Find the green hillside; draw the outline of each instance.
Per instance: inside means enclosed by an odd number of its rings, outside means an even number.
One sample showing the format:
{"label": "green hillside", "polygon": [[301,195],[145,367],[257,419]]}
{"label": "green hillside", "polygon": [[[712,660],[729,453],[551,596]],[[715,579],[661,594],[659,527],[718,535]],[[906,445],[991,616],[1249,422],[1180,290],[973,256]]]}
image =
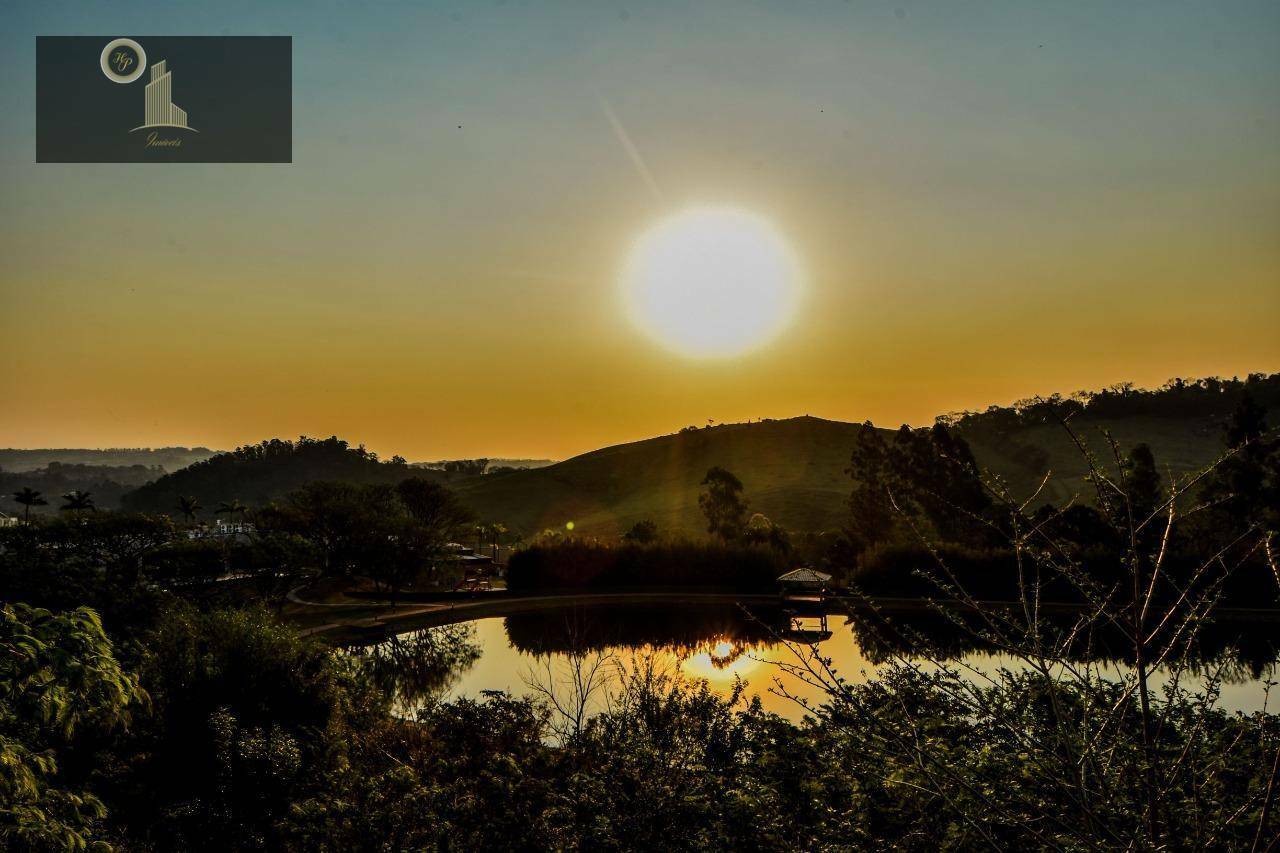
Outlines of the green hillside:
{"label": "green hillside", "polygon": [[[851,481],[846,471],[858,424],[801,417],[769,422],[723,425],[602,449],[543,468],[475,479],[456,487],[461,497],[481,518],[502,520],[508,527],[528,534],[574,522],[577,533],[613,537],[641,519],[652,519],[666,532],[700,533],[704,525],[697,501],[702,477],[715,464],[738,475],[753,509],[796,531],[832,529],[843,524]],[[1066,433],[1057,425],[1042,424],[1018,428],[1002,439],[986,436],[973,439],[972,446],[980,466],[1003,478],[1018,495],[1029,495],[1048,469],[1054,475],[1043,496],[1045,501],[1061,501],[1074,494],[1087,494],[1084,465]],[[1110,429],[1125,450],[1142,441],[1151,445],[1161,467],[1182,473],[1210,462],[1222,450],[1218,418],[1180,419],[1142,416],[1116,419],[1084,419],[1074,425],[1097,454],[1107,450],[1101,429]],[[1042,453],[1026,454],[1024,446],[1036,447]]]}
{"label": "green hillside", "polygon": [[[1065,430],[1059,424],[1039,424],[1020,428],[1003,438],[976,435],[965,435],[981,467],[1005,480],[1017,496],[1029,495],[1047,472],[1052,475],[1041,495],[1041,502],[1060,503],[1074,495],[1089,497],[1093,488],[1084,480],[1087,470],[1080,453]],[[1198,470],[1213,462],[1224,450],[1222,439],[1222,417],[1171,418],[1166,416],[1139,415],[1125,418],[1085,419],[1072,423],[1073,429],[1099,461],[1112,462],[1112,453],[1104,430],[1109,433],[1125,452],[1140,443],[1147,443],[1152,449],[1161,473],[1172,472],[1175,476]],[[1033,447],[1045,453],[1040,463],[1027,461],[1018,447]]]}
{"label": "green hillside", "polygon": [[[704,524],[696,501],[706,469],[717,464],[740,477],[753,508],[793,531],[828,530],[842,525],[852,482],[846,472],[858,424],[803,418],[699,429],[596,451],[541,469],[473,480],[459,486],[460,494],[482,518],[499,520],[527,534],[573,522],[578,533],[612,537],[642,519],[651,519],[667,532],[698,533]],[[1031,496],[1046,474],[1052,475],[1038,501],[1060,503],[1077,496],[1088,501],[1093,490],[1085,480],[1088,466],[1059,418],[1067,418],[1077,438],[1104,463],[1112,458],[1108,433],[1125,453],[1141,442],[1150,445],[1160,471],[1176,477],[1205,467],[1223,452],[1223,426],[1246,394],[1272,413],[1272,425],[1280,413],[1280,374],[1258,374],[1242,379],[1173,380],[1158,389],[1143,390],[1126,383],[1098,391],[1020,401],[1012,405],[950,415],[941,419],[970,443],[980,467],[1004,481],[1018,500]]]}
{"label": "green hillside", "polygon": [[579,533],[604,536],[619,534],[640,519],[653,519],[664,531],[700,532],[702,525],[697,503],[699,483],[709,467],[720,464],[741,478],[753,508],[788,526],[832,527],[840,522],[849,486],[844,474],[857,425],[804,417],[781,421],[723,425],[601,449],[540,469],[489,476],[458,485],[459,496],[483,518],[501,519],[508,527],[530,534],[546,528],[561,528],[571,520]]}
{"label": "green hillside", "polygon": [[[703,523],[697,500],[707,468],[720,465],[740,477],[752,508],[793,531],[829,530],[843,525],[852,482],[846,472],[858,424],[801,417],[783,420],[713,426],[601,449],[542,468],[449,478],[449,484],[482,520],[498,521],[527,536],[572,522],[577,533],[605,537],[616,536],[641,519],[653,520],[664,533],[701,533]],[[1053,475],[1040,500],[1059,503],[1079,494],[1087,501],[1086,465],[1055,417],[1069,415],[1074,430],[1100,458],[1111,455],[1103,431],[1110,431],[1124,452],[1143,441],[1152,447],[1159,470],[1177,475],[1203,467],[1222,453],[1223,425],[1246,393],[1272,413],[1272,424],[1280,413],[1280,375],[1254,375],[1245,380],[1176,380],[1151,392],[1122,385],[1094,393],[1027,401],[943,418],[969,442],[981,467],[1004,479],[1018,498],[1029,496],[1047,472]],[[257,506],[275,499],[309,481],[326,479],[362,483],[391,483],[412,475],[447,479],[444,472],[410,466],[397,457],[387,462],[335,438],[325,440],[271,441],[215,456],[142,487],[123,498],[125,508],[169,512],[179,495],[196,495],[207,507],[235,498]]]}

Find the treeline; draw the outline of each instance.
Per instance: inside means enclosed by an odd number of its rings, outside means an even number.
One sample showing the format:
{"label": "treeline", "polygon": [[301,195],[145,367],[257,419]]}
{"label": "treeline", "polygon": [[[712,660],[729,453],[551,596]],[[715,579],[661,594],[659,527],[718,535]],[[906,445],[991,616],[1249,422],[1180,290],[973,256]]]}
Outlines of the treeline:
{"label": "treeline", "polygon": [[159,448],[109,448],[105,449],[59,448],[26,449],[0,448],[0,468],[11,471],[24,471],[44,467],[54,463],[116,467],[131,467],[140,465],[150,468],[160,467],[171,472],[213,456],[215,451],[205,447],[186,447],[176,446]]}
{"label": "treeline", "polygon": [[1280,374],[1253,373],[1243,379],[1212,377],[1197,379],[1173,378],[1158,389],[1141,389],[1128,382],[1098,391],[1078,391],[1067,396],[1058,394],[1018,401],[1009,406],[992,405],[982,412],[959,412],[939,417],[938,422],[969,435],[1002,435],[1023,427],[1057,423],[1061,419],[1112,419],[1140,416],[1157,416],[1175,419],[1216,418],[1224,419],[1232,413],[1246,396],[1265,409],[1280,409]]}
{"label": "treeline", "polygon": [[[1083,444],[1081,452],[1091,460],[1092,503],[1035,506],[1031,499],[1010,494],[1002,483],[982,473],[960,431],[941,422],[923,430],[903,427],[889,439],[867,422],[857,436],[848,471],[853,480],[848,526],[823,559],[865,592],[878,595],[955,596],[966,593],[979,598],[1015,599],[1033,592],[1049,601],[1075,601],[1116,588],[1139,559],[1160,559],[1150,586],[1157,602],[1202,595],[1243,606],[1273,606],[1277,600],[1274,539],[1280,530],[1280,432],[1268,427],[1265,409],[1241,383],[1234,408],[1222,424],[1222,460],[1209,470],[1168,482],[1148,445],[1108,449],[1094,457]],[[1206,572],[1206,565],[1230,560],[1235,567],[1225,574]],[[1059,567],[1028,573],[1027,564],[1041,566],[1058,560]],[[1252,381],[1272,389],[1276,377]]]}
{"label": "treeline", "polygon": [[[341,579],[345,584],[368,578],[394,599],[403,589],[419,581],[437,581],[454,567],[450,542],[471,530],[472,515],[445,486],[422,477],[408,477],[393,485],[366,485],[324,481],[309,483],[256,510],[236,502],[224,502],[212,511],[227,524],[221,531],[192,521],[205,507],[194,499],[181,499],[173,508],[188,516],[185,522],[174,521],[178,511],[162,514],[103,511],[91,506],[61,511],[56,518],[31,517],[30,522],[0,529],[0,552],[8,557],[5,589],[17,600],[41,599],[53,593],[45,585],[58,582],[70,591],[91,588],[99,577],[124,588],[155,586],[204,594],[225,580],[249,586],[262,601],[282,606],[285,592],[305,576]],[[492,536],[496,524],[484,527]]]}
{"label": "treeline", "polygon": [[[125,494],[164,475],[166,470],[158,466],[131,465],[125,466],[97,465],[51,462],[44,467],[17,472],[0,469],[0,509],[9,514],[14,514],[14,504],[7,499],[22,489],[29,488],[47,495],[58,496],[75,491],[91,493],[96,506],[106,509],[118,507]],[[56,512],[57,506],[49,505],[34,511]]]}
{"label": "treeline", "polygon": [[507,570],[507,587],[515,592],[564,588],[606,589],[661,587],[730,589],[745,592],[773,591],[776,587],[775,577],[787,570],[787,561],[777,552],[767,548],[711,542],[660,542],[644,545],[629,542],[607,544],[569,539],[562,543],[525,548],[512,555]]}
{"label": "treeline", "polygon": [[379,460],[377,454],[361,446],[354,448],[340,438],[314,439],[303,436],[296,441],[273,439],[220,454],[160,478],[126,495],[121,503],[127,509],[146,512],[169,512],[180,497],[194,497],[208,508],[235,498],[252,506],[262,506],[312,481],[341,481],[353,484],[394,484],[414,473],[429,478],[440,476],[432,472],[410,468],[402,457],[396,456],[386,461]]}

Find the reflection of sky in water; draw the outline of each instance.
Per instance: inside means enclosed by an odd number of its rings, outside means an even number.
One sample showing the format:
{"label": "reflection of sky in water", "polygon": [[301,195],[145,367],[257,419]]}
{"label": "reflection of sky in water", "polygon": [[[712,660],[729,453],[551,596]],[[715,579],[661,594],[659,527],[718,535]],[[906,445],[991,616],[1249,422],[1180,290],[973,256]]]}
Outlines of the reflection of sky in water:
{"label": "reflection of sky in water", "polygon": [[[716,692],[728,693],[737,677],[746,682],[745,698],[759,697],[764,709],[795,720],[804,715],[795,702],[770,691],[778,678],[788,692],[817,704],[823,700],[822,690],[782,670],[777,663],[797,662],[794,652],[784,645],[754,644],[738,645],[722,640],[712,640],[701,649],[685,654],[656,649],[659,664],[677,668],[689,678],[705,679]],[[544,660],[511,647],[502,617],[475,621],[475,641],[483,651],[479,659],[450,686],[448,697],[479,697],[483,690],[499,690],[518,695],[529,693],[527,679],[545,674]],[[852,684],[873,678],[878,667],[866,660],[849,629],[832,620],[833,637],[818,646],[822,655],[831,658],[835,671]],[[1265,698],[1265,680],[1246,679],[1222,685],[1220,705],[1224,710],[1249,712],[1263,709]],[[982,674],[993,675],[1001,668],[1020,668],[1021,664],[1005,656],[973,652],[958,662]],[[636,656],[650,649],[618,648],[612,650],[621,664],[630,666]],[[569,663],[566,654],[551,655],[552,672],[563,675]],[[1112,664],[1096,664],[1097,670],[1107,676],[1121,674],[1123,666]],[[1203,681],[1184,674],[1181,686],[1194,691]],[[1279,695],[1266,706],[1274,713]],[[1275,677],[1274,666],[1269,677]]]}

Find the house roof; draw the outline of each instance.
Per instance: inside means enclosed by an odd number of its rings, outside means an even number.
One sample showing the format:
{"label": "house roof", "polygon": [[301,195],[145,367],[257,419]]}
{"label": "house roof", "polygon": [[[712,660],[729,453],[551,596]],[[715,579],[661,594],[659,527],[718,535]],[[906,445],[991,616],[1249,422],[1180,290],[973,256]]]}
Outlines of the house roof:
{"label": "house roof", "polygon": [[778,581],[784,583],[808,583],[812,584],[821,583],[825,583],[831,580],[832,576],[809,568],[799,568],[786,573],[777,578]]}

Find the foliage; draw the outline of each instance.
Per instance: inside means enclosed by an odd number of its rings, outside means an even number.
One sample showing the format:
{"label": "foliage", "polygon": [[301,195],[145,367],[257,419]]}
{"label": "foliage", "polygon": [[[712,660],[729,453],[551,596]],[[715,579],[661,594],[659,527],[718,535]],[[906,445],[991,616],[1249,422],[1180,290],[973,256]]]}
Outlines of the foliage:
{"label": "foliage", "polygon": [[84,607],[60,614],[22,604],[0,606],[0,842],[33,850],[63,850],[106,849],[102,820],[107,812],[100,798],[83,787],[83,779],[70,779],[62,772],[66,753],[74,750],[87,731],[105,732],[128,726],[133,709],[146,700],[134,677],[121,669],[96,613]]}
{"label": "foliage", "polygon": [[769,547],[782,554],[791,553],[792,547],[789,533],[782,527],[776,524],[761,513],[754,513],[748,521],[742,535],[743,541],[749,544]]}
{"label": "foliage", "polygon": [[744,533],[748,503],[742,495],[743,486],[740,480],[730,472],[717,465],[708,470],[701,483],[707,489],[698,497],[698,503],[707,521],[707,532],[725,542],[737,541]]}
{"label": "foliage", "polygon": [[236,497],[252,507],[264,505],[312,481],[336,481],[356,485],[393,484],[409,476],[411,470],[401,458],[381,463],[376,455],[363,447],[351,448],[346,441],[333,437],[321,440],[303,437],[295,441],[273,439],[216,455],[159,478],[125,495],[122,502],[125,508],[153,512],[172,512],[181,497],[192,497],[206,506],[215,507]]}
{"label": "foliage", "polygon": [[513,590],[572,588],[704,587],[745,591],[773,591],[776,587],[776,577],[788,569],[787,563],[777,551],[744,545],[674,541],[642,546],[628,543],[612,546],[572,539],[556,544],[536,544],[512,554],[507,571],[508,587]]}
{"label": "foliage", "polygon": [[624,541],[641,545],[650,544],[658,540],[658,527],[652,520],[642,520],[635,523],[622,537]]}

